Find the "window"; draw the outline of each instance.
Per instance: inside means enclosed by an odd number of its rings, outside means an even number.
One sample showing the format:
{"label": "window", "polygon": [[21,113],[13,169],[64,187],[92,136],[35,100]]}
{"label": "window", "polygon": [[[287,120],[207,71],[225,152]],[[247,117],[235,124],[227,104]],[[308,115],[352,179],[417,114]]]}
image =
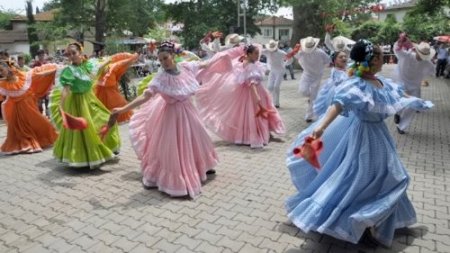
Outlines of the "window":
{"label": "window", "polygon": [[271,37],[273,36],[272,34],[272,30],[273,32],[272,28],[264,28],[263,31],[263,36],[266,37]]}
{"label": "window", "polygon": [[289,29],[279,29],[279,38],[277,39],[282,40],[287,40],[291,39],[289,37],[290,32]]}

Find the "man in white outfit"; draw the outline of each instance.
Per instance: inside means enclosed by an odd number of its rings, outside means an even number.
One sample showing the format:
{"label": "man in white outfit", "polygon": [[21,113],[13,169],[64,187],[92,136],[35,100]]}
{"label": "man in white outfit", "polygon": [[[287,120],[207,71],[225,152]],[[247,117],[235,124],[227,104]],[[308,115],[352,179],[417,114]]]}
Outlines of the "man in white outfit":
{"label": "man in white outfit", "polygon": [[239,35],[240,34],[232,33],[234,34],[230,34],[225,37],[225,44],[223,47],[220,43],[220,40],[216,39],[213,42],[212,49],[216,52],[221,52],[239,45],[243,40],[245,38]]}
{"label": "man in white outfit", "polygon": [[218,48],[217,44],[218,44],[220,48],[220,38],[222,37],[222,33],[217,31],[215,32],[208,32],[205,36],[200,42],[200,46],[202,50],[206,52],[206,56],[205,59],[209,59],[213,57],[216,52],[218,52]]}
{"label": "man in white outfit", "polygon": [[272,95],[274,106],[279,109],[280,103],[279,99],[280,93],[280,87],[283,77],[285,70],[285,63],[286,53],[278,48],[278,41],[270,40],[268,44],[265,45],[265,49],[263,49],[261,53],[267,57],[267,64],[270,71],[269,76],[268,85],[268,89]]}
{"label": "man in white outfit", "polygon": [[301,66],[303,70],[299,85],[299,91],[303,96],[308,97],[308,108],[305,117],[306,122],[311,122],[316,119],[313,110],[313,101],[316,99],[318,91],[320,87],[321,78],[326,67],[330,64],[331,60],[329,56],[321,49],[317,48],[319,43],[320,39],[311,37],[308,37],[300,40],[300,50],[295,56]]}
{"label": "man in white outfit", "polygon": [[[394,44],[394,52],[398,60],[397,71],[397,81],[404,86],[405,92],[409,95],[421,98],[421,83],[424,78],[434,73],[435,66],[431,61],[435,54],[435,50],[426,42],[422,42],[419,44],[413,44],[414,49],[407,49],[408,47],[401,46],[404,44],[410,44],[406,37],[403,37]],[[400,113],[395,115],[394,121],[397,125],[397,132],[404,135],[406,129],[408,128],[411,123],[416,112],[413,110],[408,108],[401,111]]]}

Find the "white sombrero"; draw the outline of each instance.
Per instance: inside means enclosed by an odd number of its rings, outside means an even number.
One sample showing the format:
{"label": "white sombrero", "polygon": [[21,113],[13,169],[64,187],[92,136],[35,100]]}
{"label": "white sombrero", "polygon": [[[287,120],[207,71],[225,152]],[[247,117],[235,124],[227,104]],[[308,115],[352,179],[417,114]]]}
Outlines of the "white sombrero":
{"label": "white sombrero", "polygon": [[415,52],[419,55],[421,59],[427,61],[432,59],[436,53],[436,51],[431,47],[429,43],[423,42],[418,43],[420,44],[413,43],[414,49],[415,47]]}
{"label": "white sombrero", "polygon": [[268,44],[265,44],[266,49],[272,52],[276,51],[278,48],[278,46],[279,42],[274,40],[270,40]]}
{"label": "white sombrero", "polygon": [[241,42],[244,38],[245,37],[243,37],[238,34],[234,33],[235,34],[230,34],[225,37],[225,45],[235,45]]}
{"label": "white sombrero", "polygon": [[333,38],[332,43],[334,50],[335,51],[345,51],[350,49],[349,46],[355,44],[355,41],[352,40],[343,36],[335,36],[337,37]]}
{"label": "white sombrero", "polygon": [[301,50],[307,53],[310,53],[314,51],[318,45],[320,41],[320,39],[319,38],[307,37],[305,38],[300,40],[301,48]]}

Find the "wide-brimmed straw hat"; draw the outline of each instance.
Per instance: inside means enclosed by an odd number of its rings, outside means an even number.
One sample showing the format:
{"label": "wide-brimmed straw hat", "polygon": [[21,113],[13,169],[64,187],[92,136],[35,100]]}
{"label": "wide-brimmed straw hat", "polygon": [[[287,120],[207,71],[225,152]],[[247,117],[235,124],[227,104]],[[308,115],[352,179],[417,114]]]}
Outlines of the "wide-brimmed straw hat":
{"label": "wide-brimmed straw hat", "polygon": [[270,40],[268,44],[265,44],[266,49],[273,52],[277,50],[278,48],[278,46],[279,42],[274,40]]}
{"label": "wide-brimmed straw hat", "polygon": [[415,52],[419,55],[422,60],[431,60],[434,56],[436,52],[430,45],[429,43],[423,42],[418,43],[420,44],[413,43],[414,49],[415,47]]}
{"label": "wide-brimmed straw hat", "polygon": [[355,44],[355,41],[352,40],[343,36],[336,36],[336,37],[332,39],[332,44],[335,52],[336,51],[342,51],[349,50],[349,47],[347,46]]}
{"label": "wide-brimmed straw hat", "polygon": [[245,38],[239,35],[240,34],[232,33],[234,34],[230,34],[225,37],[225,45],[235,45],[241,42],[241,41]]}
{"label": "wide-brimmed straw hat", "polygon": [[309,36],[309,37],[304,38],[300,40],[301,48],[301,50],[307,53],[310,53],[314,51],[318,45],[320,41],[320,39],[318,38],[314,38]]}

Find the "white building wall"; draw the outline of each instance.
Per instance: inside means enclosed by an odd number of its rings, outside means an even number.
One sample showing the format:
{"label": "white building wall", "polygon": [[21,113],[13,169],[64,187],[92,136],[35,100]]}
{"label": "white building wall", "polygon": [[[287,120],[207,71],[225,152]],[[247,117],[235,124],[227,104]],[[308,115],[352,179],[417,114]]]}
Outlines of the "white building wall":
{"label": "white building wall", "polygon": [[401,10],[389,11],[383,12],[378,14],[378,17],[379,21],[384,21],[386,18],[388,14],[394,14],[395,18],[396,18],[397,22],[402,23],[404,18],[406,14],[410,9],[399,9]]}
{"label": "white building wall", "polygon": [[13,22],[12,26],[12,30],[17,31],[23,31],[27,30],[27,23],[25,22]]}
{"label": "white building wall", "polygon": [[1,47],[2,49],[6,49],[11,56],[19,54],[28,54],[29,52],[29,46],[28,42],[14,42],[16,43],[6,44],[2,44]]}
{"label": "white building wall", "polygon": [[[260,26],[261,34],[256,34],[252,39],[253,42],[263,44],[267,44],[270,40],[274,39],[273,34],[275,31],[275,40],[286,41],[290,41],[290,40],[292,36],[292,27],[288,26],[277,26],[276,25],[275,30],[273,26]],[[287,30],[287,35],[280,36],[280,30]]]}

